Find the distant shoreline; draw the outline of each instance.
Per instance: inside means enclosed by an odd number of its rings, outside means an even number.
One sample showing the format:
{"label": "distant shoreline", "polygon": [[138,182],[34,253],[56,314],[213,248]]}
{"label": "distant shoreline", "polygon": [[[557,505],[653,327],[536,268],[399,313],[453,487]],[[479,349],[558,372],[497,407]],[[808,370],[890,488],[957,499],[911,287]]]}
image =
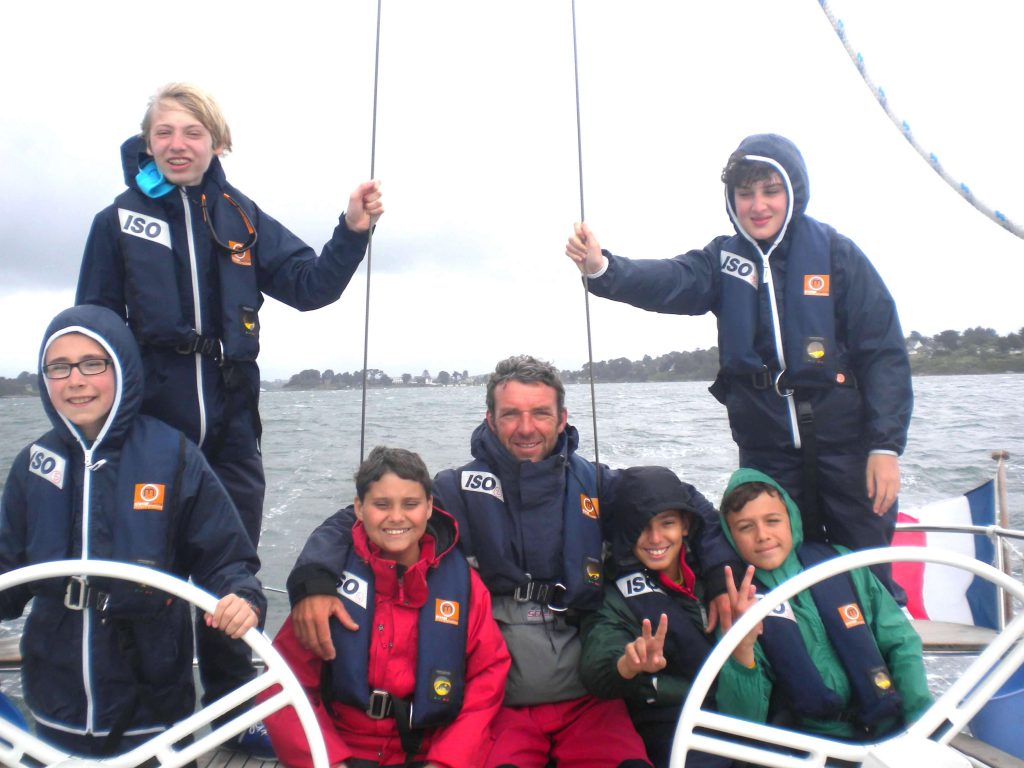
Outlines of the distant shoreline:
{"label": "distant shoreline", "polygon": [[[262,391],[281,391],[286,392],[315,391],[359,390],[361,385],[351,386],[311,385],[290,385],[283,380],[261,381]],[[471,381],[445,385],[435,384],[404,384],[400,381],[387,384],[371,383],[368,388],[406,389],[483,386],[488,374],[483,374]],[[977,375],[1003,375],[1024,373],[1024,367],[1017,370],[964,370],[911,372],[914,378],[926,378],[936,376]],[[681,378],[679,379],[653,379],[641,380],[619,379],[596,379],[594,384],[619,384],[624,383],[639,384],[703,382],[710,385],[714,379],[700,378]],[[565,380],[565,384],[575,384],[586,383],[581,379]]]}
{"label": "distant shoreline", "polygon": [[[289,385],[285,380],[261,381],[261,391],[288,392],[312,391],[357,390],[361,386],[299,385]],[[470,377],[470,380],[448,385],[417,383],[405,384],[399,381],[388,384],[372,383],[369,388],[407,389],[449,387],[484,386],[488,374]],[[914,378],[923,378],[935,376],[974,375],[1003,375],[1024,373],[1024,365],[1016,369],[994,370],[971,370],[911,371]],[[657,379],[641,380],[619,379],[596,379],[595,384],[615,384],[624,383],[639,384],[677,382],[702,382],[710,384],[714,379],[700,378],[682,378],[678,379]],[[38,397],[38,393],[34,388],[29,390],[15,391],[0,391],[0,398]],[[585,383],[581,380],[572,379],[564,382],[568,384]],[[0,378],[0,389],[7,382],[15,380]]]}
{"label": "distant shoreline", "polygon": [[[1001,337],[993,330],[978,326],[961,332],[949,329],[928,338],[915,331],[904,339],[913,376],[980,375],[1024,373],[1024,329]],[[635,383],[681,381],[713,382],[719,369],[718,347],[691,351],[667,353],[655,358],[647,354],[638,360],[620,358],[595,362],[592,366],[594,383]],[[470,375],[468,370],[454,371],[439,370],[435,376],[425,369],[420,376],[405,372],[393,378],[382,369],[367,369],[367,388],[406,388],[477,385],[486,384],[489,373]],[[261,381],[260,386],[267,391],[290,390],[300,391],[319,390],[362,389],[363,371],[337,372],[331,370],[305,369],[286,380]],[[37,394],[37,375],[23,372],[15,379],[0,378],[0,396],[21,396]],[[591,366],[585,365],[578,370],[561,370],[560,375],[565,384],[589,382]]]}

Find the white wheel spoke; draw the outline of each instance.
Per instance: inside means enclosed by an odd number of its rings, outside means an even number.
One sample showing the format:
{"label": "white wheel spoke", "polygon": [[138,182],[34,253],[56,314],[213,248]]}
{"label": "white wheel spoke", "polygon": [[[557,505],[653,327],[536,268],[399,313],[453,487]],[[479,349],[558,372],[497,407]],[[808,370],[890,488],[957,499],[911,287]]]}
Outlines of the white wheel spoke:
{"label": "white wheel spoke", "polygon": [[1018,600],[1024,600],[1024,585],[987,564],[950,551],[912,547],[890,547],[856,552],[826,561],[806,570],[771,591],[733,625],[712,650],[691,687],[676,730],[671,761],[672,768],[682,768],[689,751],[703,751],[774,768],[801,768],[824,765],[829,758],[860,764],[872,754],[893,753],[893,742],[902,739],[919,744],[924,737],[933,739],[934,752],[952,749],[945,746],[1024,661],[1024,614],[1016,617],[942,697],[901,733],[878,743],[853,744],[752,722],[699,708],[721,669],[742,639],[777,606],[822,580],[847,571],[885,562],[933,562],[966,570],[992,582]]}
{"label": "white wheel spoke", "polygon": [[[311,752],[314,768],[328,768],[326,751],[315,715],[303,689],[267,637],[254,628],[249,630],[242,638],[265,661],[266,669],[264,673],[127,752],[102,759],[102,764],[111,768],[132,768],[154,757],[164,768],[177,768],[216,748],[220,744],[244,731],[250,726],[286,706],[292,706],[297,714]],[[214,611],[218,599],[194,586],[165,573],[118,562],[95,560],[71,560],[36,564],[0,575],[0,591],[37,580],[81,575],[119,579],[151,586],[187,601],[209,613]],[[42,742],[31,734],[4,720],[0,720],[0,735],[10,746],[0,744],[0,763],[15,768],[26,768],[25,755],[47,766],[79,763],[96,765],[100,759],[77,758]],[[277,684],[282,690],[179,749],[175,744],[185,738],[194,736],[220,718]]]}

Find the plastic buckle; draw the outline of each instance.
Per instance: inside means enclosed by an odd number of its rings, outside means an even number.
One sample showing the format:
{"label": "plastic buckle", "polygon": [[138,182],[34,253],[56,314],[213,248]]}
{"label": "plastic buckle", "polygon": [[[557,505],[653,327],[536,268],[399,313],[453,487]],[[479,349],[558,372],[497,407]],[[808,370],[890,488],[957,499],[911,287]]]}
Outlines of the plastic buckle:
{"label": "plastic buckle", "polygon": [[212,337],[200,337],[198,340],[198,351],[205,356],[218,358],[220,355],[220,339]]}
{"label": "plastic buckle", "polygon": [[392,699],[391,694],[385,691],[377,689],[372,691],[370,694],[368,706],[366,710],[366,715],[372,719],[379,720],[388,717],[392,711]]}
{"label": "plastic buckle", "polygon": [[768,368],[764,368],[757,373],[751,374],[751,382],[753,387],[758,390],[765,390],[772,386],[772,379]]}
{"label": "plastic buckle", "polygon": [[185,355],[194,354],[197,350],[203,338],[196,336],[188,341],[182,342],[175,346],[174,351],[181,355]]}
{"label": "plastic buckle", "polygon": [[70,576],[67,581],[64,602],[65,607],[71,610],[83,611],[85,607],[88,589],[88,584],[86,576]]}
{"label": "plastic buckle", "polygon": [[532,601],[534,599],[535,591],[538,585],[531,580],[525,584],[517,586],[513,593],[513,599],[519,603],[524,603]]}

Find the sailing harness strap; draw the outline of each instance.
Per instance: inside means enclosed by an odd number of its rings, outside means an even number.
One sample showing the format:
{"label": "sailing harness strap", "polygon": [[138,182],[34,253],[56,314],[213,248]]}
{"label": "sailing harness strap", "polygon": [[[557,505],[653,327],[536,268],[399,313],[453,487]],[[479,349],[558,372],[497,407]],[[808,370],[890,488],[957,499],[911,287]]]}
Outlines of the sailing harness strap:
{"label": "sailing harness strap", "polygon": [[[426,732],[426,728],[413,728],[412,723],[412,701],[399,698],[386,691],[375,689],[370,692],[368,705],[365,711],[366,716],[375,720],[390,718],[395,720],[402,748],[406,755],[402,768],[409,768],[413,760],[420,751]],[[322,700],[326,702],[342,700],[335,693],[331,664],[323,664],[321,669],[320,690]]]}
{"label": "sailing harness strap", "polygon": [[228,435],[231,423],[236,414],[244,407],[249,413],[257,444],[260,445],[262,434],[262,422],[259,414],[257,394],[244,374],[236,365],[223,363],[220,370],[225,389],[226,395],[221,427],[202,447],[206,456],[212,460],[216,459]]}
{"label": "sailing harness strap", "polygon": [[800,506],[800,510],[805,537],[809,540],[827,542],[828,537],[823,525],[819,509],[817,481],[817,444],[812,403],[808,400],[795,399],[797,414],[798,426],[801,443],[803,496]]}

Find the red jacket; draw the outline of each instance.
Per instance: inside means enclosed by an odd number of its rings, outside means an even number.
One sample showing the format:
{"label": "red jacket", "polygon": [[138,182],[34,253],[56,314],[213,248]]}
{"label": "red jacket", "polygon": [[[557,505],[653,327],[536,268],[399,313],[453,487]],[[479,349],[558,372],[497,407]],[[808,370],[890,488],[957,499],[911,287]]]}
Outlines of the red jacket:
{"label": "red jacket", "polygon": [[[491,721],[501,706],[510,659],[504,640],[492,616],[490,594],[475,571],[471,571],[467,641],[466,686],[462,710],[454,722],[428,732],[416,758],[447,768],[469,768],[482,765],[489,747]],[[429,533],[423,535],[420,559],[398,580],[394,562],[377,557],[379,549],[368,540],[360,522],[352,528],[356,554],[368,560],[374,575],[374,623],[383,627],[378,641],[371,642],[369,666],[369,688],[384,689],[401,698],[412,697],[415,677],[419,611],[427,597],[426,571],[452,549],[450,545],[439,555],[435,555],[435,537]],[[325,705],[321,698],[320,684],[323,661],[299,644],[289,617],[273,642],[307,692],[319,721],[331,766],[352,758],[370,759],[383,765],[401,764],[405,758],[394,718],[372,720],[361,709],[335,702]],[[287,707],[264,720],[280,762],[292,768],[312,766],[309,750],[293,708]],[[276,687],[260,695],[263,700],[280,689]],[[445,512],[439,523],[451,521]],[[434,519],[441,510],[434,508]]]}

